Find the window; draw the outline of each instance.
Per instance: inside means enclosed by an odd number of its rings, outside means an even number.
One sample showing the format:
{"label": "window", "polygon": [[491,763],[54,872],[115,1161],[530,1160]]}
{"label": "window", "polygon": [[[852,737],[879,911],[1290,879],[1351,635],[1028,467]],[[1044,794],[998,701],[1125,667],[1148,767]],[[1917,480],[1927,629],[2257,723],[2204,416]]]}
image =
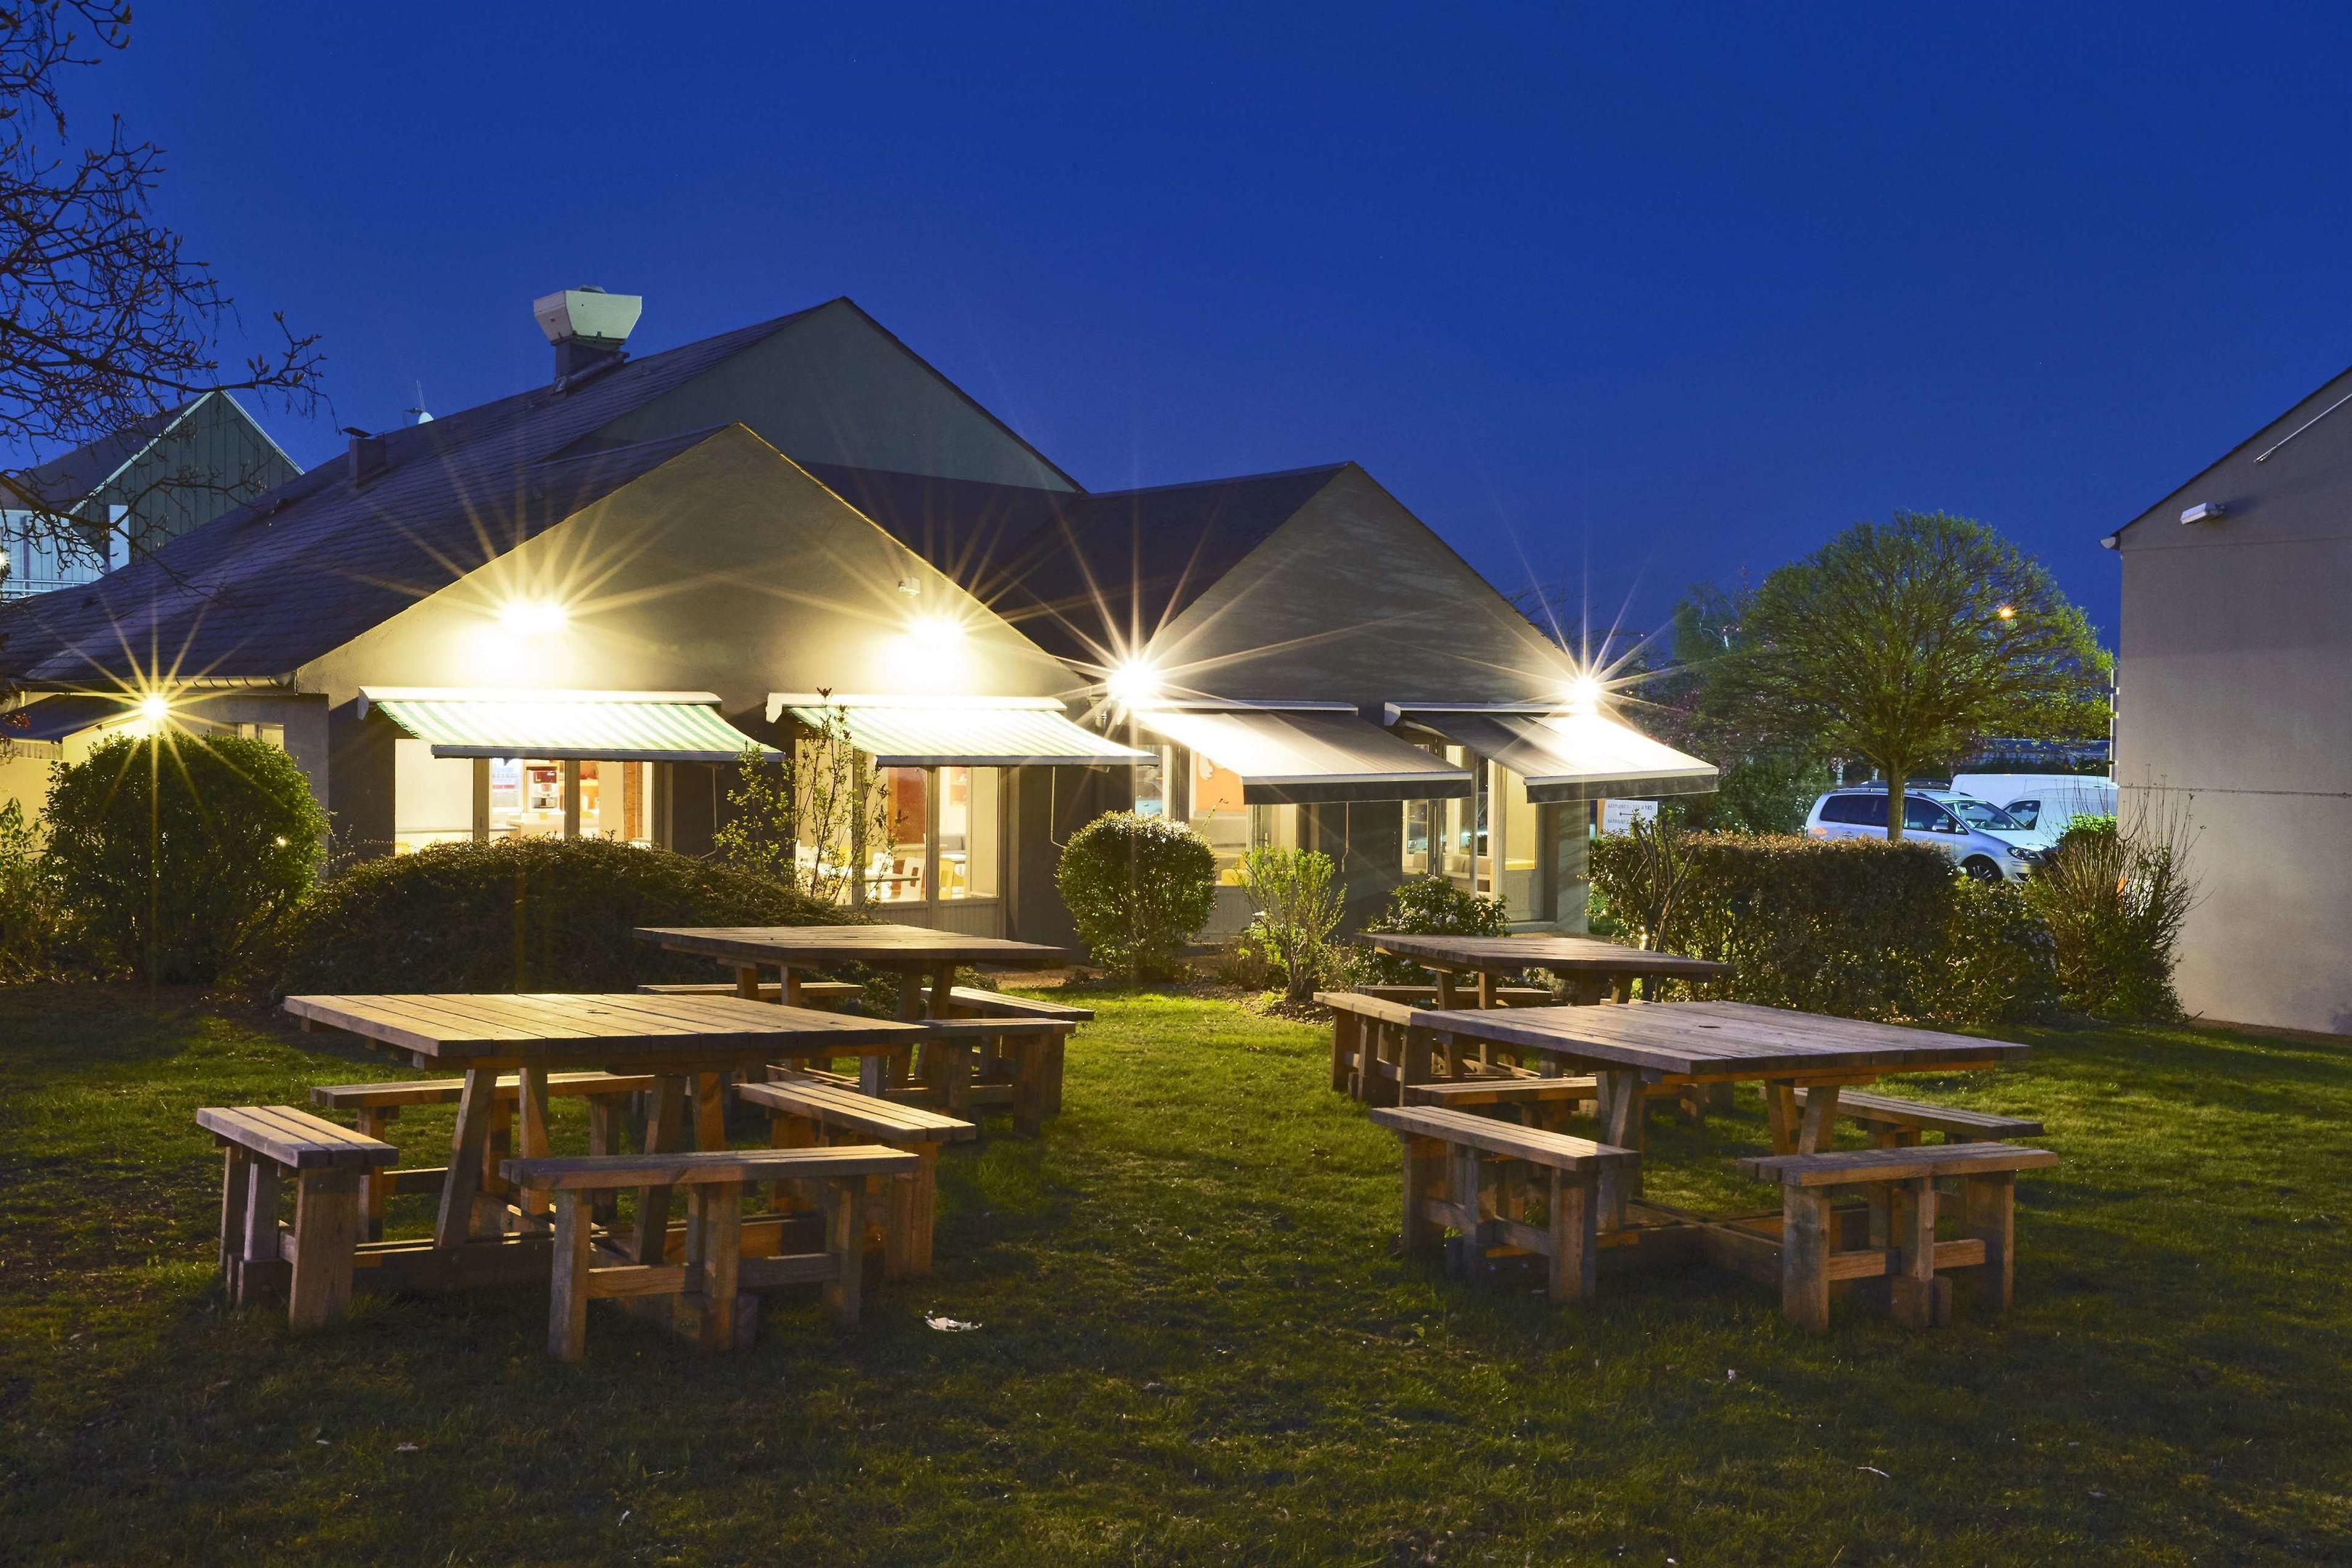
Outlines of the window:
{"label": "window", "polygon": [[950,900],[996,897],[1000,893],[998,807],[1001,770],[991,768],[943,767],[937,771],[940,808],[938,835],[940,897]]}
{"label": "window", "polygon": [[285,750],[285,728],[282,723],[264,722],[240,722],[235,725],[235,732],[240,738],[258,740],[281,750]]}
{"label": "window", "polygon": [[1403,852],[1402,871],[1408,877],[1425,875],[1430,871],[1430,842],[1436,803],[1425,799],[1404,802]]}
{"label": "window", "polygon": [[575,763],[579,776],[579,837],[606,837],[638,845],[650,845],[650,763],[592,761]]}
{"label": "window", "polygon": [[1239,864],[1243,854],[1252,842],[1253,826],[1240,775],[1195,752],[1186,752],[1189,790],[1188,816],[1189,826],[1208,842],[1215,858],[1217,879],[1227,886],[1240,884]]}
{"label": "window", "polygon": [[886,842],[870,849],[866,868],[867,900],[888,903],[926,901],[928,895],[925,874],[929,810],[926,769],[908,767],[878,769],[877,786],[882,798]]}
{"label": "window", "polygon": [[1821,821],[1843,825],[1885,826],[1887,801],[1883,795],[1834,795],[1822,805]]}
{"label": "window", "polygon": [[564,829],[563,764],[555,761],[497,758],[489,763],[488,835],[492,837],[562,837]]}
{"label": "window", "polygon": [[[1171,795],[1176,780],[1173,746],[1139,745],[1150,753],[1150,760],[1135,763],[1133,770],[1133,809],[1137,815],[1147,816],[1174,816],[1175,806]],[[1139,743],[1131,737],[1129,744]]]}
{"label": "window", "polygon": [[[867,845],[864,897],[868,903],[901,906],[1000,897],[1003,889],[1002,816],[1002,769],[942,766],[883,768],[874,773],[876,801],[887,830],[884,843]],[[870,835],[874,825],[871,817],[859,829]],[[842,896],[849,899],[854,891],[845,884]]]}
{"label": "window", "polygon": [[411,853],[435,844],[470,841],[473,837],[474,763],[469,760],[435,758],[426,741],[401,737],[394,743],[394,848],[396,854]]}
{"label": "window", "polygon": [[1904,823],[1906,831],[1954,834],[1961,831],[1958,823],[1948,812],[1936,803],[1907,795],[1905,800]]}
{"label": "window", "polygon": [[1541,884],[1538,809],[1528,798],[1523,778],[1497,763],[1489,763],[1487,770],[1496,795],[1495,805],[1499,814],[1500,861],[1495,889],[1506,900],[1508,915],[1517,921],[1549,917],[1549,911],[1537,910],[1538,890]]}
{"label": "window", "polygon": [[2041,804],[2038,800],[2029,799],[2011,803],[2006,812],[2021,827],[2031,830],[2037,825]]}

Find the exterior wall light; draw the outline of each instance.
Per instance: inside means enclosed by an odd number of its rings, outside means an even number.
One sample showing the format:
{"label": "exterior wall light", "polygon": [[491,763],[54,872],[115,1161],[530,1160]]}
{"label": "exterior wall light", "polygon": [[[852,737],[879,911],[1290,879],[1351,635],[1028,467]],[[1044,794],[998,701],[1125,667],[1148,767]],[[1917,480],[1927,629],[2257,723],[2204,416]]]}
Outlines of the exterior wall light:
{"label": "exterior wall light", "polygon": [[517,600],[507,605],[501,614],[501,622],[509,632],[525,637],[550,634],[562,630],[568,622],[568,614],[562,605],[548,601]]}
{"label": "exterior wall light", "polygon": [[1997,608],[1996,615],[2000,619],[2006,621],[2013,619],[2016,613],[2012,605],[2003,604]]}
{"label": "exterior wall light", "polygon": [[1158,674],[1146,661],[1129,658],[1109,670],[1105,684],[1106,693],[1117,707],[1129,710],[1149,705],[1161,694],[1161,683]]}
{"label": "exterior wall light", "polygon": [[161,726],[169,719],[170,706],[168,700],[161,695],[149,695],[139,701],[138,710],[141,720],[149,726]]}
{"label": "exterior wall light", "polygon": [[2179,521],[2184,525],[2193,525],[2200,522],[2217,521],[2226,515],[2224,507],[2217,503],[2198,503],[2188,508],[2181,512]]}
{"label": "exterior wall light", "polygon": [[950,616],[934,615],[917,616],[909,626],[910,635],[920,647],[934,654],[950,653],[961,645],[965,633],[963,626]]}
{"label": "exterior wall light", "polygon": [[1603,693],[1601,681],[1589,672],[1574,677],[1566,689],[1565,700],[1568,710],[1577,715],[1597,714]]}

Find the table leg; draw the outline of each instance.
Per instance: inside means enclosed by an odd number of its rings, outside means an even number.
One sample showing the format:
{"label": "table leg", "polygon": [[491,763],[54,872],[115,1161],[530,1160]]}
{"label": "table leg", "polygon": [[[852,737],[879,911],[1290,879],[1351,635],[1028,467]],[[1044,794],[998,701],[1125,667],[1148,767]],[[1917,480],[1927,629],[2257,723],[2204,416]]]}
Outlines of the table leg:
{"label": "table leg", "polygon": [[784,1005],[798,1006],[803,1004],[803,982],[800,971],[791,966],[784,966],[781,972],[780,999]]}
{"label": "table leg", "polygon": [[473,1068],[466,1072],[451,1145],[451,1154],[436,1225],[435,1242],[438,1247],[461,1247],[471,1234],[474,1202],[480,1189],[481,1161],[488,1149],[498,1094],[498,1073],[493,1069]]}
{"label": "table leg", "polygon": [[1498,977],[1490,972],[1480,972],[1475,978],[1478,1006],[1483,1009],[1491,1009],[1499,1005],[1496,994]]}
{"label": "table leg", "polygon": [[761,997],[761,981],[759,968],[755,965],[745,964],[736,966],[736,994],[740,997],[757,1000]]}
{"label": "table leg", "polygon": [[[539,1158],[550,1152],[547,1074],[545,1068],[525,1066],[519,1070],[517,1152],[522,1158]],[[522,1195],[522,1207],[527,1214],[545,1215],[552,1210],[551,1194],[544,1190],[526,1190]]]}
{"label": "table leg", "polygon": [[[643,1142],[645,1153],[673,1153],[683,1141],[685,1080],[681,1076],[666,1074],[656,1078]],[[667,1184],[638,1188],[631,1254],[639,1264],[659,1265],[665,1258],[671,1189]]]}
{"label": "table leg", "polygon": [[1456,976],[1450,970],[1433,968],[1437,1005],[1440,1010],[1453,1010],[1460,1005]]}
{"label": "table leg", "polygon": [[[1639,1073],[1626,1070],[1601,1070],[1597,1075],[1603,1143],[1638,1152],[1643,1150],[1645,1129],[1645,1088]],[[1613,1231],[1624,1226],[1626,1202],[1643,1193],[1641,1168],[1638,1164],[1628,1170],[1603,1170],[1600,1179],[1601,1226]]]}
{"label": "table leg", "polygon": [[1840,1092],[1837,1085],[1817,1085],[1809,1088],[1805,1100],[1802,1119],[1796,1134],[1796,1152],[1808,1155],[1819,1152],[1823,1146],[1832,1142],[1836,1110]]}
{"label": "table leg", "polygon": [[1795,1152],[1799,1121],[1792,1080],[1772,1079],[1765,1082],[1763,1089],[1770,1140],[1774,1154],[1782,1155]]}
{"label": "table leg", "polygon": [[725,1099],[728,1075],[722,1071],[696,1074],[693,1079],[695,1148],[702,1151],[723,1150],[727,1144],[725,1127]]}

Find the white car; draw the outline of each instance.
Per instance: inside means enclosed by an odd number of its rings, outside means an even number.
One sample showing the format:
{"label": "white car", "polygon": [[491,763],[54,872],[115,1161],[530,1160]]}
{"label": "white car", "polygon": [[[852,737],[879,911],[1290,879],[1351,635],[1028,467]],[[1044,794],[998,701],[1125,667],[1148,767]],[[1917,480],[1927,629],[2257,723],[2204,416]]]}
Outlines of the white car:
{"label": "white car", "polygon": [[[2023,879],[2043,857],[2052,840],[1987,802],[1946,789],[1915,788],[1905,793],[1905,837],[1938,847],[1967,875],[1983,881]],[[1887,837],[1888,799],[1885,784],[1851,787],[1825,794],[1817,799],[1805,824],[1807,836],[1821,839]]]}
{"label": "white car", "polygon": [[1955,775],[1951,789],[1997,805],[2021,826],[2041,834],[2053,843],[2075,817],[2116,816],[2119,792],[2114,780],[2092,775],[1985,773]]}

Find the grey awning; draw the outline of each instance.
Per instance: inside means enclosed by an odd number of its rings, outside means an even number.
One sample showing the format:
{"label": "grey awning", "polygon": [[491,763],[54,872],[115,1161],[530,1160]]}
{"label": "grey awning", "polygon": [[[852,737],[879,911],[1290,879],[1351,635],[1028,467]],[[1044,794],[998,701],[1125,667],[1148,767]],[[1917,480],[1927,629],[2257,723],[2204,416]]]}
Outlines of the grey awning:
{"label": "grey awning", "polygon": [[1521,776],[1532,803],[1573,802],[1604,797],[1646,799],[1712,792],[1717,787],[1718,770],[1713,765],[1677,751],[1602,714],[1391,705],[1391,721],[1410,719]]}
{"label": "grey awning", "polygon": [[1149,709],[1133,714],[1138,724],[1242,776],[1244,801],[1250,805],[1333,804],[1465,797],[1472,792],[1470,774],[1360,719],[1352,708],[1336,705],[1318,708]]}
{"label": "grey awning", "polygon": [[923,700],[770,694],[771,720],[788,710],[799,723],[818,730],[837,720],[847,731],[851,745],[884,767],[987,766],[992,767],[1103,766],[1147,762],[1150,755],[1104,738],[1068,721],[1059,702],[1050,699],[969,697]]}

